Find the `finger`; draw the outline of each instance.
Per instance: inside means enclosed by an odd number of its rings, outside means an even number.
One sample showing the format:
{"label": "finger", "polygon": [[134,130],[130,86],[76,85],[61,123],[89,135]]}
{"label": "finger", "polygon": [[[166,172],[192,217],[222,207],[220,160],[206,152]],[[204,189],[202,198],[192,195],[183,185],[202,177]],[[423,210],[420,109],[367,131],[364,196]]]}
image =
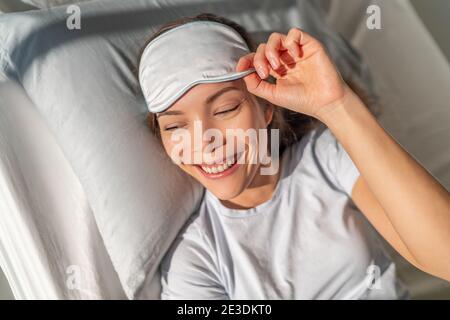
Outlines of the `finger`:
{"label": "finger", "polygon": [[243,79],[249,92],[270,102],[274,102],[275,92],[275,85],[268,82],[260,78],[256,73],[252,73],[252,74],[245,77]]}
{"label": "finger", "polygon": [[278,69],[280,66],[280,51],[285,50],[284,45],[283,47],[283,42],[286,36],[282,34],[274,32],[270,36],[267,42],[266,47],[265,54],[267,59],[270,63],[273,69]]}
{"label": "finger", "polygon": [[266,79],[269,75],[269,64],[265,55],[265,52],[266,44],[263,43],[258,46],[253,61],[253,65],[261,79]]}
{"label": "finger", "polygon": [[253,58],[255,54],[256,53],[252,52],[246,55],[241,57],[238,62],[236,68],[236,72],[241,72],[249,69],[253,67]]}
{"label": "finger", "polygon": [[[237,65],[236,70],[238,72],[244,71],[251,68],[254,68],[253,62],[255,54],[256,53],[252,52],[240,58]],[[258,74],[259,73],[253,72],[243,78],[245,83],[246,83],[246,86],[252,88],[257,87],[261,79]]]}
{"label": "finger", "polygon": [[299,57],[300,55],[300,47],[302,35],[302,31],[300,29],[296,28],[292,28],[288,33],[284,42],[284,46],[287,48],[290,54],[293,58]]}
{"label": "finger", "polygon": [[[274,95],[274,89],[275,85],[263,80],[258,73],[253,72],[243,78],[244,81],[249,92],[267,100],[272,101]],[[254,68],[254,61],[255,53],[250,53],[240,58],[237,65],[236,70],[238,72],[246,70],[250,68]]]}
{"label": "finger", "polygon": [[[297,28],[292,28],[300,31],[299,42],[301,46],[304,46],[311,43],[318,43],[320,42],[304,30]],[[293,31],[294,33],[295,35],[295,31]]]}
{"label": "finger", "polygon": [[322,44],[320,42],[305,31],[298,28],[292,28],[288,33],[284,42],[284,46],[289,50],[289,52],[293,58],[299,57],[302,58],[306,58],[308,55],[308,51],[315,52],[317,47],[318,48],[322,47]]}

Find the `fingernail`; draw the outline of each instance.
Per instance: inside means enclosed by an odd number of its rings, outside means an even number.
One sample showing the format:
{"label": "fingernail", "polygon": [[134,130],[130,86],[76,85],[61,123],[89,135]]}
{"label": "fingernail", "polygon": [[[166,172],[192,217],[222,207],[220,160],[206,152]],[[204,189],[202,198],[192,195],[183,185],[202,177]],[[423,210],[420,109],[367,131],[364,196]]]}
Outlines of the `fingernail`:
{"label": "fingernail", "polygon": [[295,48],[291,48],[290,50],[289,48],[289,51],[292,57],[297,57],[299,56],[299,52],[297,48],[293,49]]}
{"label": "fingernail", "polygon": [[276,59],[273,57],[272,56],[269,60],[270,63],[273,69],[277,69],[278,67],[278,63],[277,59]]}
{"label": "fingernail", "polygon": [[262,66],[259,66],[257,69],[257,71],[259,75],[261,78],[265,78],[266,76],[265,72]]}

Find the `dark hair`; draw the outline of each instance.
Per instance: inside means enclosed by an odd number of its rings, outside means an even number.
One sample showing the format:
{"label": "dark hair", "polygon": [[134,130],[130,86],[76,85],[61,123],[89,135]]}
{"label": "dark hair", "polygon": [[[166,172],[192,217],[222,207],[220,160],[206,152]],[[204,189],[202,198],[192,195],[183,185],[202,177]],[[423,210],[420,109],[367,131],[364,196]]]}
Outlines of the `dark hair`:
{"label": "dark hair", "polygon": [[[274,107],[272,120],[267,129],[278,129],[280,141],[280,154],[289,146],[298,141],[307,133],[311,130],[320,125],[320,121],[310,116],[292,111],[285,108],[278,107]],[[251,51],[256,51],[256,45],[253,40],[244,27],[235,22],[224,17],[209,13],[203,13],[193,17],[186,17],[175,20],[164,25],[148,39],[142,48],[139,55],[139,62],[148,43],[160,35],[176,27],[190,22],[199,21],[212,21],[224,24],[234,29],[240,34],[247,44]],[[370,95],[360,86],[351,79],[344,78],[347,84],[365,103],[369,107],[375,103],[376,99]],[[147,116],[147,124],[155,135],[160,139],[160,131],[157,119],[156,114],[149,112]],[[271,106],[269,102],[258,97],[256,97],[263,107]]]}

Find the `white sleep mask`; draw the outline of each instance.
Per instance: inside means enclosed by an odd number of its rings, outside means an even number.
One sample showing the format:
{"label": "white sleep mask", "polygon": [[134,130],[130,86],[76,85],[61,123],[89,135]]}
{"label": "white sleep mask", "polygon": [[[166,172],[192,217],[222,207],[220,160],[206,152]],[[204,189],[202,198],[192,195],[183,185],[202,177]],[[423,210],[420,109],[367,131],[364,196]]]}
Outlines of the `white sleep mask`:
{"label": "white sleep mask", "polygon": [[197,84],[223,82],[239,79],[255,71],[253,68],[240,72],[235,71],[239,59],[250,52],[246,42],[239,33],[232,28],[224,24],[211,21],[194,21],[182,25],[165,32],[150,42],[146,47],[141,57],[139,69],[139,80],[149,111],[153,113],[161,112],[167,109],[191,88]]}

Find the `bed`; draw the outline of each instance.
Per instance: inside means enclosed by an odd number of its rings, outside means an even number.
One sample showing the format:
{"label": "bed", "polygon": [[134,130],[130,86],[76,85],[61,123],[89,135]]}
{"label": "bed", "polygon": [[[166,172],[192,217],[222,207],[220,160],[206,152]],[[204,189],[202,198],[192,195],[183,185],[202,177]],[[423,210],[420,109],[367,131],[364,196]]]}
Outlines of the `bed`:
{"label": "bed", "polygon": [[[74,162],[76,144],[62,145],[68,138],[62,120],[45,121],[45,114],[38,104],[41,92],[30,91],[31,85],[47,81],[46,77],[29,79],[20,87],[12,74],[3,73],[0,85],[0,221],[0,265],[16,299],[158,299],[159,280],[155,262],[143,248],[133,249],[142,241],[154,244],[154,239],[134,238],[107,224],[105,212],[112,214],[109,198],[100,198],[97,194],[102,187],[96,184],[86,163]],[[167,18],[185,12],[198,11],[227,12],[229,16],[237,19],[256,34],[265,35],[269,29],[283,29],[287,24],[280,17],[288,17],[287,22],[300,25],[312,18],[297,11],[302,8],[316,11],[314,20],[320,19],[357,48],[372,72],[374,89],[379,93],[382,103],[380,118],[382,125],[448,189],[450,189],[450,113],[449,102],[450,68],[445,58],[409,3],[405,0],[381,1],[358,0],[280,1],[275,4],[268,1],[240,2],[230,0],[209,2],[189,1],[192,7],[183,6],[176,1],[168,1]],[[393,252],[399,265],[400,276],[410,287],[413,298],[450,298],[450,285],[417,270]],[[30,10],[51,15],[62,14],[67,7],[46,8],[62,2],[29,0],[14,8],[12,4],[0,6],[2,11]],[[114,0],[101,0],[84,3],[80,7],[87,11],[101,8],[102,12],[110,13],[124,4]],[[370,30],[366,24],[368,14],[366,10],[371,3],[381,7],[381,30]],[[145,234],[145,218],[137,215],[133,221],[129,221],[128,231],[135,227]],[[183,218],[187,217],[197,203],[193,200],[185,208],[169,206],[170,210],[180,211]],[[163,253],[170,241],[164,241],[156,246],[159,253]],[[126,53],[113,48],[119,59],[127,61]],[[134,171],[128,171],[132,181],[143,183]],[[134,1],[138,7],[145,7],[155,1]],[[190,185],[188,194],[198,196],[199,190]],[[117,163],[104,175],[120,168],[125,164]],[[169,234],[169,240],[181,225],[180,221]],[[112,185],[109,195],[120,193]],[[137,130],[139,139],[145,140],[145,134]],[[168,198],[161,211],[174,201]],[[174,194],[185,195],[184,190],[175,190]],[[130,243],[117,245],[117,239]],[[135,255],[124,255],[123,251],[131,251]],[[0,35],[2,30],[2,21],[0,17]],[[3,51],[3,64],[7,60]],[[135,92],[133,87],[124,89]],[[118,69],[130,66],[119,65]],[[128,85],[120,82],[119,87]],[[65,1],[66,5],[74,1]]]}

